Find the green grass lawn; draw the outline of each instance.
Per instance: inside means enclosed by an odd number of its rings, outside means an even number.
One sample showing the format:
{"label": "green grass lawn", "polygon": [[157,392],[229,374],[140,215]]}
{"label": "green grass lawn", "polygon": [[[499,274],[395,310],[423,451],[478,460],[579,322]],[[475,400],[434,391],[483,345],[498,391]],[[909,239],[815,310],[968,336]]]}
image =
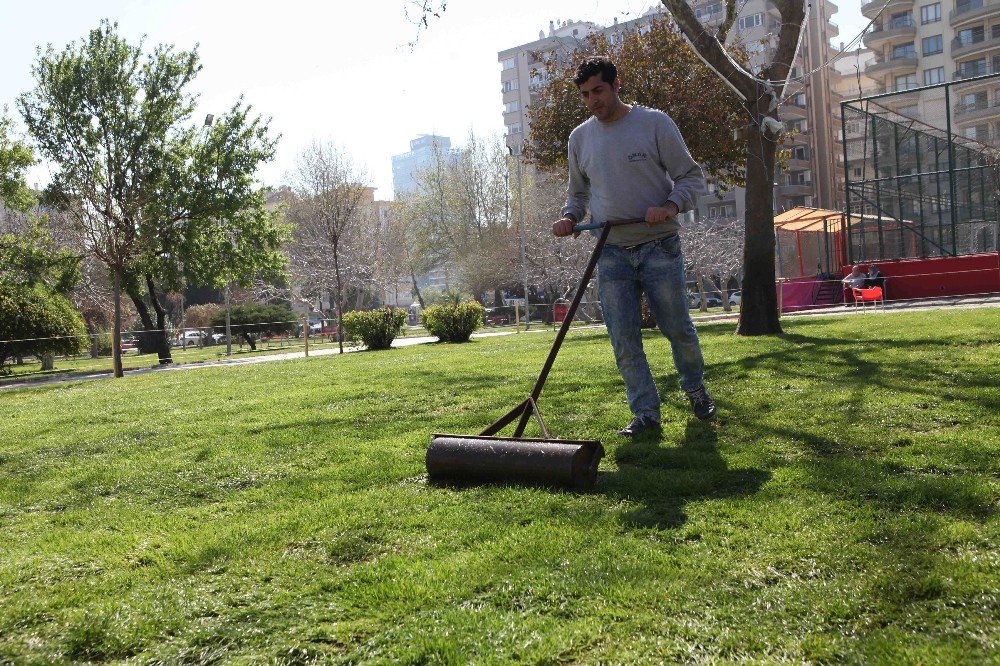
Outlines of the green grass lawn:
{"label": "green grass lawn", "polygon": [[549,429],[566,438],[602,438],[607,450],[596,492],[577,494],[542,488],[428,486],[422,473],[430,432],[475,433],[528,395],[553,334],[489,337],[464,345],[437,345],[0,391],[5,418],[0,443],[0,663],[120,660],[178,663],[237,662],[630,664],[699,661],[916,663],[998,661],[1000,558],[997,511],[1000,494],[1000,310],[987,309],[786,320],[782,338],[736,338],[730,322],[699,327],[720,416],[708,426],[693,419],[678,389],[666,341],[649,332],[646,345],[665,399],[663,433],[632,443],[612,434],[629,416],[606,336],[598,329],[570,333],[540,401]]}

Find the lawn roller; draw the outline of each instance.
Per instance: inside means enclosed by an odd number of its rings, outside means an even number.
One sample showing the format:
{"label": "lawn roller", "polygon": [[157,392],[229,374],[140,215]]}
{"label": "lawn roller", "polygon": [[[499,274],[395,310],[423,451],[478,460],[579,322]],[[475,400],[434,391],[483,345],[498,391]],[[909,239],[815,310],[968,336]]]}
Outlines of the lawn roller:
{"label": "lawn roller", "polygon": [[[605,452],[600,441],[555,439],[550,436],[540,413],[537,402],[560,347],[569,329],[612,226],[645,222],[641,220],[625,220],[602,223],[574,224],[574,231],[602,229],[580,283],[533,389],[528,397],[476,436],[452,434],[433,434],[426,455],[426,465],[429,479],[433,481],[500,481],[563,486],[579,490],[590,490],[596,484],[598,465]],[[525,427],[533,414],[542,432],[542,438],[522,438]],[[497,436],[498,431],[518,419],[512,437]]]}

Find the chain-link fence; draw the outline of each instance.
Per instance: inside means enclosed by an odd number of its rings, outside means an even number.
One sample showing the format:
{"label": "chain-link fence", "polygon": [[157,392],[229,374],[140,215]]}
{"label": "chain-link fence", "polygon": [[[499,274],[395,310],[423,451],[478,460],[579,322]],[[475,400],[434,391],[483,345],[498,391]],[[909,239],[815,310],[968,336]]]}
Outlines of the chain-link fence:
{"label": "chain-link fence", "polygon": [[997,251],[997,174],[1000,139],[1000,61],[994,63],[993,74],[989,74],[984,60],[981,67],[960,69],[953,74],[955,81],[918,88],[910,79],[896,83],[898,90],[842,103],[849,261],[855,263],[870,261],[977,254]]}

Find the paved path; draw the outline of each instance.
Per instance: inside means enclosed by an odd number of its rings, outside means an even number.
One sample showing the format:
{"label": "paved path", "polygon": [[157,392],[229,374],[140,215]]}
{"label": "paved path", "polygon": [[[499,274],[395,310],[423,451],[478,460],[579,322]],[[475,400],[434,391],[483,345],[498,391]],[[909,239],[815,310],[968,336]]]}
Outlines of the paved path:
{"label": "paved path", "polygon": [[[789,318],[837,315],[863,315],[877,313],[909,312],[953,308],[974,308],[991,307],[1000,308],[1000,294],[976,296],[945,297],[915,301],[889,302],[882,309],[872,306],[857,308],[852,305],[838,305],[785,314]],[[304,351],[299,351],[249,357],[174,364],[126,370],[125,375],[139,375],[154,372],[168,372],[212,367],[241,365],[279,361],[305,357]],[[109,371],[29,378],[18,382],[0,384],[0,391],[17,388],[30,387],[75,381],[84,381],[110,378],[113,374]],[[394,348],[436,342],[435,336],[399,337],[391,343]],[[738,319],[738,312],[698,316],[694,313],[696,323],[731,320]],[[481,338],[516,334],[513,330],[479,332],[472,337]],[[340,354],[338,347],[310,350],[310,357]],[[553,328],[543,326],[525,331],[532,333],[551,332]],[[345,353],[359,351],[364,347],[344,347]],[[603,328],[602,324],[576,328],[572,330]]]}

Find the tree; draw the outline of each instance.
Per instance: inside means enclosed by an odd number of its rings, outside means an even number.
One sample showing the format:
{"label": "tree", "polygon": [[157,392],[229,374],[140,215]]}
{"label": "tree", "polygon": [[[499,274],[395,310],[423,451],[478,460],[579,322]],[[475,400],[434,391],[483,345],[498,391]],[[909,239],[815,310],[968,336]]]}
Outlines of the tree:
{"label": "tree", "polygon": [[0,202],[14,210],[21,211],[27,210],[34,202],[34,198],[25,181],[25,175],[28,169],[36,162],[29,146],[13,138],[11,120],[4,115],[0,115]]}
{"label": "tree", "polygon": [[253,177],[258,165],[272,158],[276,141],[269,137],[267,121],[252,117],[241,100],[206,130],[190,125],[195,99],[187,90],[200,69],[197,51],[175,52],[172,46],[160,45],[144,56],[142,43],[134,46],[117,35],[117,25],[104,22],[83,41],[56,52],[51,46],[39,55],[33,70],[36,86],[18,100],[23,117],[41,152],[59,168],[47,192],[47,201],[66,211],[84,239],[86,248],[108,268],[113,280],[114,307],[113,348],[115,376],[121,377],[121,291],[129,295],[147,333],[139,338],[144,351],[156,351],[162,364],[171,362],[162,293],[179,289],[184,281],[219,286],[232,281],[247,283],[255,274],[280,272],[283,260],[279,250],[284,236]]}
{"label": "tree", "polygon": [[731,311],[727,284],[740,273],[742,266],[742,253],[744,244],[743,225],[739,220],[732,218],[710,218],[697,221],[686,229],[683,238],[686,269],[689,276],[694,276],[700,299],[702,311],[707,310],[705,295],[706,285],[710,287],[708,291],[717,292],[722,299],[724,311]]}
{"label": "tree", "polygon": [[753,74],[747,66],[734,61],[724,45],[737,16],[736,2],[726,2],[726,17],[714,32],[701,24],[685,0],[663,0],[693,48],[739,96],[739,100],[751,122],[741,124],[745,133],[746,199],[744,261],[744,276],[740,318],[736,333],[743,335],[781,334],[775,283],[775,237],[773,225],[773,189],[776,152],[784,129],[778,117],[778,109],[798,45],[805,15],[804,0],[772,0],[781,17],[777,46],[772,61]]}
{"label": "tree", "polygon": [[83,322],[67,296],[79,280],[78,257],[64,250],[56,250],[47,234],[37,225],[26,235],[0,234],[0,375],[7,359],[29,355],[40,356],[77,353],[83,349],[86,336]]}
{"label": "tree", "polygon": [[[322,290],[328,290],[334,294],[340,352],[343,352],[343,320],[345,287],[349,277],[371,268],[360,257],[360,249],[367,240],[362,230],[370,229],[373,213],[372,205],[374,189],[364,183],[367,177],[363,169],[356,167],[348,155],[331,143],[314,142],[300,155],[292,184],[294,199],[287,216],[293,227],[291,257],[293,278],[303,290],[313,289],[317,297]],[[347,261],[353,243],[356,261]]]}
{"label": "tree", "polygon": [[435,163],[415,175],[417,188],[405,197],[404,206],[408,232],[413,240],[411,254],[425,268],[445,266],[455,270],[456,285],[446,284],[449,291],[470,293],[478,300],[491,291],[495,302],[501,289],[516,285],[517,251],[513,211],[517,200],[512,188],[508,149],[499,137],[482,138],[470,133],[466,146],[455,159],[437,149]]}
{"label": "tree", "polygon": [[[594,53],[606,54],[617,64],[622,74],[623,87],[621,93],[628,101],[667,112],[677,124],[695,160],[699,162],[708,176],[725,188],[743,185],[742,146],[734,137],[731,128],[741,123],[744,113],[725,85],[687,48],[673,21],[653,18],[647,31],[629,30],[613,43],[603,34],[589,35],[574,51],[539,54],[543,59],[541,67],[532,74],[543,82],[537,99],[528,110],[530,127],[524,155],[542,170],[564,172],[567,166],[567,142],[571,130],[588,118],[588,112],[579,99],[579,93],[573,81],[577,64]],[[737,51],[736,56],[745,60],[745,53]]]}

